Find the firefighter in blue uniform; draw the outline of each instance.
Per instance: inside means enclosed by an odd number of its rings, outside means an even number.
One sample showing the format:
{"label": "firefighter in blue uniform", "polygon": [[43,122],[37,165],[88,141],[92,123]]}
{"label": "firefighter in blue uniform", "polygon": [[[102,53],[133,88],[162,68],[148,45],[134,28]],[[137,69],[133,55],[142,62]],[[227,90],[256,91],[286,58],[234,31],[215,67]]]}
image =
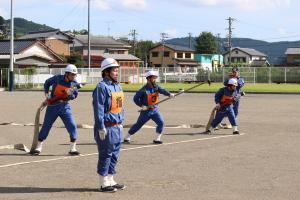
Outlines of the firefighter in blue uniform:
{"label": "firefighter in blue uniform", "polygon": [[228,80],[227,86],[220,89],[219,90],[215,95],[215,100],[217,112],[215,117],[211,124],[211,126],[209,129],[209,133],[213,133],[215,131],[214,130],[223,119],[224,117],[228,117],[233,129],[233,134],[239,134],[237,123],[236,116],[233,109],[233,104],[238,100],[240,96],[237,92],[236,90],[237,84],[237,80],[236,78],[232,78]]}
{"label": "firefighter in blue uniform", "polygon": [[174,94],[172,94],[155,83],[158,76],[157,71],[149,70],[145,75],[147,80],[147,84],[138,91],[136,93],[134,97],[134,102],[137,106],[141,107],[141,112],[137,121],[129,130],[127,134],[124,139],[124,143],[130,143],[130,137],[138,131],[147,121],[151,119],[157,124],[156,131],[156,136],[152,143],[157,144],[162,144],[161,137],[163,130],[164,125],[164,121],[162,116],[159,111],[157,103],[159,98],[159,93],[169,97],[174,98]]}
{"label": "firefighter in blue uniform", "polygon": [[99,174],[100,182],[100,192],[114,192],[120,189],[124,189],[126,185],[115,183],[114,176],[116,173],[116,166],[118,161],[122,139],[122,133],[123,129],[122,124],[124,120],[124,113],[123,109],[124,95],[118,81],[118,77],[119,65],[115,59],[107,58],[102,61],[101,66],[103,80],[98,84],[93,92],[94,127],[94,138],[97,144],[99,155],[97,167],[97,173]]}
{"label": "firefighter in blue uniform", "polygon": [[[240,96],[244,96],[246,94],[242,91],[242,87],[243,87],[245,83],[244,78],[240,77],[239,74],[239,69],[237,67],[233,67],[230,75],[230,78],[235,78],[237,81],[237,85],[236,90],[237,94],[242,95]],[[237,100],[233,105],[233,109],[236,116],[237,117],[239,109],[240,101],[241,100]],[[226,86],[228,82],[229,79],[228,79],[224,81],[224,86]]]}
{"label": "firefighter in blue uniform", "polygon": [[[77,73],[77,69],[75,65],[69,64],[65,69],[65,75],[56,75],[46,80],[44,84],[44,90],[46,99],[43,103],[44,106],[48,105],[47,107],[43,125],[39,133],[37,146],[35,150],[30,153],[33,155],[39,155],[42,150],[42,146],[44,141],[47,137],[53,124],[59,116],[61,118],[70,136],[70,148],[69,155],[77,155],[81,154],[76,150],[77,130],[77,126],[73,117],[70,104],[68,102],[69,100],[73,100],[77,98],[78,92],[77,86],[79,85],[75,80]],[[57,98],[58,96],[60,100],[52,103],[54,104],[49,105],[49,101],[52,98]],[[52,90],[50,94],[49,93],[50,86],[52,86]]]}

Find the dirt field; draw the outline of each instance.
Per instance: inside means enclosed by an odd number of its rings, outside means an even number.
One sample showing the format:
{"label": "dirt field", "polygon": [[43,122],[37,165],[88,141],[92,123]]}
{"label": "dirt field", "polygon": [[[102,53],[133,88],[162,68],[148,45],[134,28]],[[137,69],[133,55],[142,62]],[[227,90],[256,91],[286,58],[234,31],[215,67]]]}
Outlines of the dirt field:
{"label": "dirt field", "polygon": [[[59,118],[45,143],[42,154],[37,157],[30,156],[21,151],[10,149],[0,149],[0,199],[56,199],[105,199],[140,200],[156,199],[177,200],[185,199],[248,200],[293,200],[300,199],[300,150],[299,146],[300,138],[300,95],[256,95],[252,94],[242,99],[239,120],[240,130],[243,134],[239,136],[232,136],[231,130],[219,130],[213,135],[201,134],[205,128],[166,128],[163,135],[164,145],[155,146],[151,144],[155,130],[151,128],[144,128],[132,137],[133,143],[129,145],[123,145],[116,180],[127,185],[126,190],[111,194],[105,194],[97,191],[99,184],[96,172],[97,150],[94,142],[92,129],[78,129],[79,134],[78,147],[82,155],[78,157],[69,157],[67,153],[69,149],[69,138],[65,128],[59,128],[62,124]],[[160,110],[164,117],[166,125],[171,126],[189,124],[206,124],[210,111],[214,105],[213,94],[185,94],[161,105]],[[0,123],[11,122],[22,124],[33,123],[36,109],[43,99],[42,92],[0,92]],[[0,146],[12,144],[23,143],[29,148],[32,140],[33,126],[0,125]],[[93,125],[92,101],[90,92],[80,93],[77,100],[72,103],[73,112],[78,124],[86,124]],[[127,125],[134,123],[138,115],[137,108],[132,101],[133,93],[126,93],[125,114]]]}

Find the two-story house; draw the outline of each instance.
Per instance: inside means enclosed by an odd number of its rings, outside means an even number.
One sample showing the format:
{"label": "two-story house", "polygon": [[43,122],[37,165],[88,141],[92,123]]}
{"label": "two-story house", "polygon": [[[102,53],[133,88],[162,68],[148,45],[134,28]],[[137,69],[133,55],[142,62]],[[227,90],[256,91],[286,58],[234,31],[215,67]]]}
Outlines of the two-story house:
{"label": "two-story house", "polygon": [[66,56],[70,55],[70,46],[73,42],[73,38],[69,35],[63,32],[58,29],[53,29],[55,30],[40,31],[34,32],[30,32],[27,34],[17,39],[35,39],[41,42],[47,47],[49,48],[57,54]]}
{"label": "two-story house", "polygon": [[298,66],[300,65],[300,48],[288,48],[285,53],[287,60],[287,65],[291,65]]}
{"label": "two-story house", "polygon": [[[101,36],[94,36],[90,35],[90,47],[91,63],[91,67],[99,67],[103,59],[110,57],[116,59],[122,67],[137,67],[141,64],[141,60],[133,55],[129,54],[130,45],[120,42],[111,37]],[[82,55],[87,64],[88,56],[88,35],[74,35],[74,42],[70,50],[77,52]]]}
{"label": "two-story house", "polygon": [[180,68],[182,72],[186,72],[193,68],[197,67],[199,64],[198,62],[194,60],[194,56],[195,50],[192,49],[187,47],[177,45],[169,44],[160,44],[150,49],[149,54],[150,52],[150,66],[153,67],[165,67],[177,69]]}
{"label": "two-story house", "polygon": [[230,55],[229,56],[229,51],[223,54],[224,60],[224,65],[227,66],[229,65],[229,57],[231,56],[231,63],[233,65],[247,66],[256,67],[262,66],[269,65],[266,54],[251,48],[244,48],[236,47],[231,50],[231,55]]}

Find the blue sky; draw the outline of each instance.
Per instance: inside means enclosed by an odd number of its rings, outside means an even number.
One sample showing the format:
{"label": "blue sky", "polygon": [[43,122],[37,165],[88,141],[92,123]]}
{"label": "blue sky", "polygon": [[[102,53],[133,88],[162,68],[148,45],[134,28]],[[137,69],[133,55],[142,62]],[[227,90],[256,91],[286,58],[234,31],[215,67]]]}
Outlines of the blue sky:
{"label": "blue sky", "polygon": [[[300,6],[300,1],[294,0],[168,0],[91,0],[91,33],[94,35],[110,35],[116,37],[129,35],[131,29],[137,29],[137,39],[160,41],[160,33],[167,32],[170,38],[179,37],[185,37],[191,32],[193,36],[197,36],[203,31],[209,31],[215,34],[220,33],[221,37],[226,37],[227,33],[228,21],[226,20],[229,16],[234,18],[233,27],[233,37],[246,37],[254,39],[259,39],[272,42],[277,41],[291,41],[300,40],[300,14],[299,10]],[[87,29],[87,0],[14,0],[14,17],[22,17],[28,20],[47,25],[64,30],[77,29],[75,30]],[[0,14],[7,20],[10,16],[10,0],[0,0]]]}

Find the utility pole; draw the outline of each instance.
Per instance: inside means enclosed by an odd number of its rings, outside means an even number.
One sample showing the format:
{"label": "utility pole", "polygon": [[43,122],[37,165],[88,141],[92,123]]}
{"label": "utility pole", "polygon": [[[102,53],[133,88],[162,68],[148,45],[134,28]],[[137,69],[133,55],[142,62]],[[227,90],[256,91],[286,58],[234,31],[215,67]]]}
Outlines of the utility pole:
{"label": "utility pole", "polygon": [[217,45],[218,59],[218,67],[219,69],[221,65],[220,54],[220,33],[217,33],[217,41],[218,41]]}
{"label": "utility pole", "polygon": [[133,38],[133,53],[135,57],[136,53],[136,37],[137,33],[135,29],[131,30],[131,31],[129,35],[131,35]]}
{"label": "utility pole", "polygon": [[13,91],[14,85],[14,70],[13,72],[14,66],[14,26],[13,9],[13,0],[11,0],[11,8],[10,25],[10,57],[10,63],[9,80],[9,91]]}
{"label": "utility pole", "polygon": [[113,20],[109,20],[111,21],[106,21],[107,25],[107,36],[110,37],[110,33],[111,27],[110,29],[110,24],[114,22]]}
{"label": "utility pole", "polygon": [[189,37],[189,47],[191,50],[192,46],[192,33],[188,33]]}
{"label": "utility pole", "polygon": [[90,70],[91,60],[91,56],[90,51],[91,51],[90,32],[90,0],[88,0],[88,77],[90,74]]}
{"label": "utility pole", "polygon": [[228,34],[228,40],[229,56],[229,67],[231,67],[231,57],[232,41],[232,28],[233,30],[232,25],[232,23],[235,19],[231,17],[227,18],[229,19],[225,19],[228,20],[229,25],[228,30],[229,31]]}
{"label": "utility pole", "polygon": [[161,67],[164,67],[164,51],[165,39],[169,37],[168,36],[166,32],[165,34],[164,32],[160,34],[161,36],[162,50],[162,58]]}

